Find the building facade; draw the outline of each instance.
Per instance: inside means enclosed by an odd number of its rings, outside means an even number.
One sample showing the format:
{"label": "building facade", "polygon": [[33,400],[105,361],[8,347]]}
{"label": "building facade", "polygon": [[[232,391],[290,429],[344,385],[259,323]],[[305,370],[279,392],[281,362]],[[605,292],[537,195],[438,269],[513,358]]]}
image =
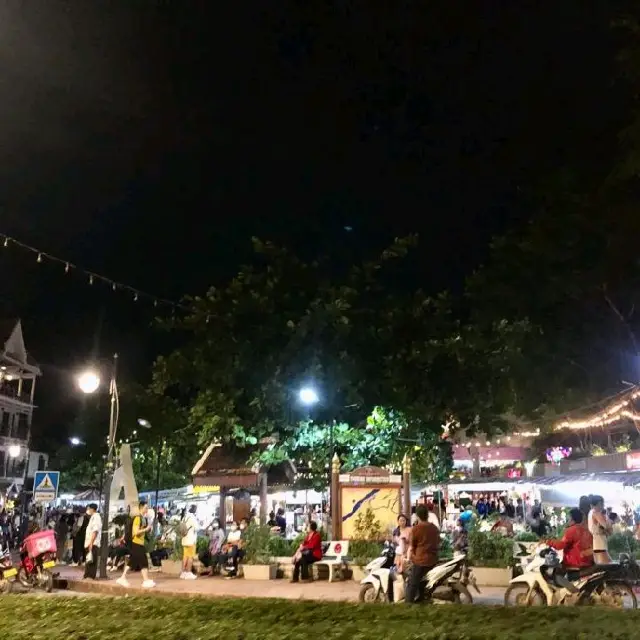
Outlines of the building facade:
{"label": "building facade", "polygon": [[36,470],[47,467],[46,455],[30,451],[30,443],[36,385],[37,378],[41,375],[40,368],[29,356],[25,346],[20,320],[8,321],[0,321],[0,492],[5,493],[12,489],[18,493]]}

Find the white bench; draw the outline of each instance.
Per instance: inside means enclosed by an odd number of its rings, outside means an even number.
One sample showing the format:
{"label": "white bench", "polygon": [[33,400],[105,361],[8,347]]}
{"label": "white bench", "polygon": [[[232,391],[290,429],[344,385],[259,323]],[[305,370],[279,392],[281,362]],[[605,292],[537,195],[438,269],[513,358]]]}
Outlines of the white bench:
{"label": "white bench", "polygon": [[348,561],[349,541],[334,541],[330,543],[328,548],[322,559],[312,564],[314,576],[317,580],[317,567],[321,565],[327,566],[329,570],[329,582],[333,582],[334,578],[337,574],[341,579],[345,579],[344,572],[348,567]]}

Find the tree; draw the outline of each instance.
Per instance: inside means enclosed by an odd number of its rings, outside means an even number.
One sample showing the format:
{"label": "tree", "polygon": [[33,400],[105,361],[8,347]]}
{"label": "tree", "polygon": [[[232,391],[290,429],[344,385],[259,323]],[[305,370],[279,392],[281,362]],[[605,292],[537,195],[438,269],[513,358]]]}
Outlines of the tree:
{"label": "tree", "polygon": [[326,487],[329,478],[333,453],[338,455],[343,469],[348,471],[367,465],[386,467],[398,473],[402,471],[402,463],[406,454],[411,458],[413,477],[417,482],[440,483],[448,478],[452,468],[452,453],[450,443],[437,431],[423,431],[416,440],[413,436],[403,416],[376,406],[364,424],[353,426],[344,422],[333,424],[318,424],[311,420],[302,421],[287,437],[268,446],[256,459],[268,465],[290,459],[294,461],[301,476],[300,484],[319,489]]}
{"label": "tree", "polygon": [[[188,423],[199,432],[200,443],[232,440],[241,445],[254,445],[264,437],[278,436],[280,451],[317,453],[325,444],[335,420],[334,435],[355,464],[359,443],[367,443],[359,460],[397,462],[401,450],[382,437],[378,446],[372,431],[383,428],[367,422],[375,406],[383,407],[386,416],[394,418],[382,430],[400,429],[407,441],[432,444],[441,437],[444,424],[460,425],[469,430],[491,430],[504,426],[502,417],[511,403],[509,371],[519,357],[518,342],[527,329],[526,323],[490,322],[482,327],[465,325],[455,317],[451,299],[446,294],[431,298],[419,289],[397,285],[407,280],[402,260],[416,243],[416,237],[398,239],[376,259],[356,265],[338,274],[327,259],[306,263],[290,252],[255,239],[256,263],[242,268],[226,288],[211,288],[205,297],[190,300],[191,312],[166,325],[185,339],[181,348],[155,362],[152,393],[173,398],[188,412]],[[313,423],[309,423],[296,394],[307,383],[316,386],[321,400],[313,410]]]}
{"label": "tree", "polygon": [[[126,443],[132,444],[132,461],[137,484],[140,490],[156,489],[158,457],[160,450],[160,488],[175,488],[189,483],[191,470],[199,450],[196,437],[186,421],[186,414],[176,401],[137,385],[125,384],[120,392],[120,411],[116,446]],[[102,482],[103,466],[107,451],[108,406],[100,398],[90,399],[76,420],[71,431],[82,443],[77,446],[65,445],[59,449],[55,457],[55,466],[61,470],[61,483],[65,490],[73,491],[86,488],[100,488]],[[147,429],[141,427],[137,422],[142,416],[152,427]]]}

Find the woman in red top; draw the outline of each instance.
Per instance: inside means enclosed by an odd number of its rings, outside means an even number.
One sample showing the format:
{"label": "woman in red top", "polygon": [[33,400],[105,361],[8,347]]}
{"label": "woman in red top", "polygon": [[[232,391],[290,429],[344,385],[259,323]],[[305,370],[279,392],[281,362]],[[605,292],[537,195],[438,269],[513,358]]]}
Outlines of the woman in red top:
{"label": "woman in red top", "polygon": [[563,565],[568,569],[577,569],[593,565],[593,540],[592,535],[587,528],[583,526],[583,515],[580,509],[571,509],[569,516],[569,524],[561,540],[548,540],[547,544],[555,549],[564,551],[563,558]]}
{"label": "woman in red top", "polygon": [[313,521],[309,523],[310,531],[300,546],[294,558],[294,569],[292,582],[297,583],[300,578],[300,573],[302,573],[302,580],[306,581],[310,579],[309,572],[309,566],[315,562],[322,559],[322,541],[321,536],[317,531],[317,523]]}

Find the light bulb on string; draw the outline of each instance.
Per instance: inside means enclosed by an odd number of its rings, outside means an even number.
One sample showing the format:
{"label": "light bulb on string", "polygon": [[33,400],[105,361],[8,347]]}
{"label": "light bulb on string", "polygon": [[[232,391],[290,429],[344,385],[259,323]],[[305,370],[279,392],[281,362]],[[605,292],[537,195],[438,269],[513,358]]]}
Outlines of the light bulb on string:
{"label": "light bulb on string", "polygon": [[70,269],[70,265],[67,261],[65,264],[65,273],[68,273]]}
{"label": "light bulb on string", "polygon": [[93,275],[91,273],[89,276],[89,285],[93,285],[94,281]]}
{"label": "light bulb on string", "polygon": [[139,297],[137,291],[136,293],[135,291],[133,299],[135,303],[136,302],[137,302]]}
{"label": "light bulb on string", "polygon": [[5,248],[8,247],[9,243],[9,238],[7,237],[5,237],[3,244],[3,245]]}
{"label": "light bulb on string", "polygon": [[37,263],[41,263],[42,261],[42,255],[43,254],[39,253],[38,252]]}
{"label": "light bulb on string", "polygon": [[117,285],[116,283],[112,283],[112,290],[115,291],[117,290]]}

